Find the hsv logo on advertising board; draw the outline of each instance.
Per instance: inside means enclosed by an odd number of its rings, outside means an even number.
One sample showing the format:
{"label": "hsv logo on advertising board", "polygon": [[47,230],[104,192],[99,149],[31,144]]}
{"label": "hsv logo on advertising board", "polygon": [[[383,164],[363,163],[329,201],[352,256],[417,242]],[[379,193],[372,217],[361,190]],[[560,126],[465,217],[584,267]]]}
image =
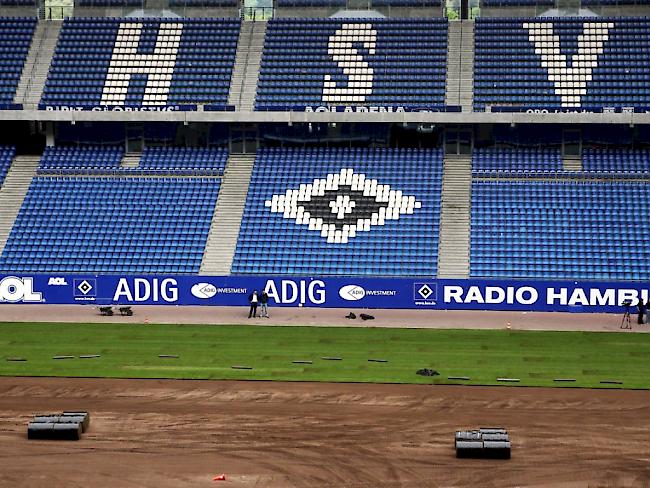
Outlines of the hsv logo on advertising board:
{"label": "hsv logo on advertising board", "polygon": [[92,301],[96,300],[97,291],[96,279],[92,278],[85,279],[73,279],[73,287],[74,299],[77,301]]}
{"label": "hsv logo on advertising board", "polygon": [[435,305],[437,300],[437,286],[435,283],[423,282],[418,283],[413,283],[413,298],[416,305]]}

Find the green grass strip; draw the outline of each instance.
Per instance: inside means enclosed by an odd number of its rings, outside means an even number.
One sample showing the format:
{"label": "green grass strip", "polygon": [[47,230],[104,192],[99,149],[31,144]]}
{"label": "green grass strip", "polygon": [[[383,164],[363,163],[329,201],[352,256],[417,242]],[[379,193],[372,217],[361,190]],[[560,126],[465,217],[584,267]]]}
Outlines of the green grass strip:
{"label": "green grass strip", "polygon": [[[511,386],[650,388],[650,334],[484,330],[399,329],[377,328],[272,327],[189,325],[0,323],[0,376],[42,376],[217,379],[443,384],[456,382],[447,377],[470,377],[464,384],[500,384],[496,378],[517,378],[521,381]],[[51,358],[66,355],[78,357],[92,351],[100,356],[91,361],[75,359],[60,361]],[[441,375],[431,378],[414,374],[421,368],[436,369]],[[313,364],[304,366],[291,363],[298,358],[314,358]],[[180,357],[172,361],[162,360],[157,356],[171,352]],[[250,365],[253,370],[232,370],[233,365]],[[600,382],[614,379],[621,381],[623,385],[608,385]],[[569,378],[577,380],[566,384],[557,382],[556,378]],[[368,358],[383,358],[387,363],[368,362]],[[15,357],[26,358],[23,362],[5,361]],[[322,360],[317,358],[345,358],[341,361]]]}

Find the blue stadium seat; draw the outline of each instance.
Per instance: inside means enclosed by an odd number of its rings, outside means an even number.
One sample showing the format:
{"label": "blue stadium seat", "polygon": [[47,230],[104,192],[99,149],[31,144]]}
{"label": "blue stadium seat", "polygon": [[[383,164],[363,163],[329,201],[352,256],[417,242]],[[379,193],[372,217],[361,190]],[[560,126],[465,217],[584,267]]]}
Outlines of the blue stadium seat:
{"label": "blue stadium seat", "polygon": [[123,155],[123,149],[116,146],[87,146],[73,147],[63,146],[61,147],[47,147],[44,151],[39,163],[39,172],[46,173],[54,172],[59,173],[73,173],[83,170],[117,170],[120,166]]}
{"label": "blue stadium seat", "polygon": [[75,6],[86,7],[134,7],[138,6],[142,7],[144,4],[144,0],[75,0]]}
{"label": "blue stadium seat", "polygon": [[33,180],[0,260],[0,272],[47,272],[148,273],[198,273],[221,181],[216,178],[79,177],[37,177]]}
{"label": "blue stadium seat", "polygon": [[277,0],[277,6],[280,7],[345,7],[347,4],[347,0]]}
{"label": "blue stadium seat", "polygon": [[633,175],[646,174],[650,173],[650,150],[646,149],[614,148],[609,149],[593,148],[588,148],[583,151],[583,170],[592,173],[597,173],[608,174],[619,177],[626,175]]}
{"label": "blue stadium seat", "polygon": [[562,159],[560,149],[552,147],[540,147],[536,146],[516,148],[498,147],[480,148],[473,153],[472,166],[472,172],[473,176],[522,175],[541,175],[562,171]]}
{"label": "blue stadium seat", "polygon": [[223,175],[228,156],[227,150],[220,148],[173,147],[147,147],[144,152],[137,170],[142,171],[155,170],[171,171],[195,175],[199,174],[208,175]]}
{"label": "blue stadium seat", "polygon": [[151,175],[155,174],[184,176],[219,176],[223,175],[228,156],[227,150],[219,147],[211,148],[185,147],[146,147],[142,153],[138,167],[121,167],[121,162],[124,155],[123,147],[118,146],[59,146],[46,148],[40,161],[38,171],[42,175],[79,175],[88,174],[117,175],[136,174]]}
{"label": "blue stadium seat", "polygon": [[0,0],[0,6],[18,6],[22,7],[27,6],[35,6],[37,2],[35,1],[37,0]]}
{"label": "blue stadium seat", "polygon": [[170,6],[174,7],[231,7],[236,8],[240,6],[240,2],[237,0],[170,0]]}
{"label": "blue stadium seat", "polygon": [[[510,7],[519,6],[552,7],[556,4],[553,0],[482,0],[481,2],[482,6],[489,7]],[[650,0],[581,0],[581,6],[605,6],[628,5],[647,5]]]}

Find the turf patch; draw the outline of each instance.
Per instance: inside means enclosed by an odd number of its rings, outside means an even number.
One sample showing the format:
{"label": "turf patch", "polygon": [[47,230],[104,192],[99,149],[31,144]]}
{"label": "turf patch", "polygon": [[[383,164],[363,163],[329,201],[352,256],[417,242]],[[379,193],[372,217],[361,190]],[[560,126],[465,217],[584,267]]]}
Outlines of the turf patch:
{"label": "turf patch", "polygon": [[[413,374],[424,365],[439,372],[435,384],[505,384],[496,378],[517,378],[521,381],[511,386],[568,386],[553,379],[574,379],[570,386],[583,387],[605,387],[600,381],[611,380],[621,381],[624,388],[650,388],[650,362],[642,360],[650,351],[650,334],[487,330],[459,330],[317,327],[259,327],[151,324],[146,329],[136,324],[74,324],[0,323],[0,340],[5,358],[29,358],[28,362],[0,361],[0,376],[42,376],[219,379],[242,379],[300,381],[411,383],[431,384],[432,378]],[[63,354],[78,357],[87,355],[89,350],[101,354],[101,361],[53,361],[52,357]],[[298,358],[321,358],[312,366],[303,369],[291,364]],[[179,358],[164,361],[158,357],[161,351],[171,351]],[[246,371],[236,371],[233,366],[255,367]],[[368,358],[388,361],[380,365],[369,362]]]}

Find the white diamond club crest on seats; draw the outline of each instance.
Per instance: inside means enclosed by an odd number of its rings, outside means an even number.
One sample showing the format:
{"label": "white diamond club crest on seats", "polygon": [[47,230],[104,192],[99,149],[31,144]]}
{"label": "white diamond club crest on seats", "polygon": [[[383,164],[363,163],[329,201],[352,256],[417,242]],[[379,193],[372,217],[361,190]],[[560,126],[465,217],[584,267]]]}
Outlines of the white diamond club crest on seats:
{"label": "white diamond club crest on seats", "polygon": [[528,30],[530,42],[534,44],[536,54],[540,55],[542,67],[546,68],[549,81],[553,82],[556,95],[560,96],[562,107],[581,107],[582,99],[587,93],[586,87],[588,82],[592,81],[593,70],[598,66],[598,60],[604,49],[604,44],[609,38],[609,31],[614,28],[614,23],[596,22],[584,22],[583,27],[583,33],[578,36],[578,51],[572,55],[571,67],[568,66],[567,56],[560,51],[560,37],[554,33],[553,23],[535,22],[523,24],[523,28]]}
{"label": "white diamond club crest on seats", "polygon": [[372,226],[383,226],[387,220],[399,220],[402,215],[411,214],[422,206],[415,196],[403,194],[401,190],[391,189],[390,185],[382,185],[375,179],[368,178],[362,173],[355,173],[352,168],[342,168],[340,172],[327,174],[325,178],[318,178],[307,184],[301,184],[298,189],[287,189],[285,194],[273,195],[271,200],[265,200],[265,205],[274,213],[281,213],[284,219],[294,220],[297,225],[307,225],[310,230],[317,231],[330,243],[347,243],[360,232],[369,232]]}
{"label": "white diamond club crest on seats", "polygon": [[372,24],[344,24],[329,38],[328,47],[328,53],[339,66],[348,79],[347,87],[337,87],[337,82],[332,79],[332,75],[328,74],[324,75],[323,95],[322,102],[356,103],[365,102],[367,96],[371,95],[374,81],[374,70],[353,45],[361,43],[371,56],[375,54],[377,35],[377,31],[372,28]]}
{"label": "white diamond club crest on seats", "polygon": [[125,103],[132,74],[147,74],[147,79],[142,105],[166,105],[168,98],[176,60],[178,54],[183,27],[183,23],[161,23],[152,54],[141,54],[137,52],[144,24],[140,23],[121,23],[119,28],[102,94],[101,105],[124,105]]}

